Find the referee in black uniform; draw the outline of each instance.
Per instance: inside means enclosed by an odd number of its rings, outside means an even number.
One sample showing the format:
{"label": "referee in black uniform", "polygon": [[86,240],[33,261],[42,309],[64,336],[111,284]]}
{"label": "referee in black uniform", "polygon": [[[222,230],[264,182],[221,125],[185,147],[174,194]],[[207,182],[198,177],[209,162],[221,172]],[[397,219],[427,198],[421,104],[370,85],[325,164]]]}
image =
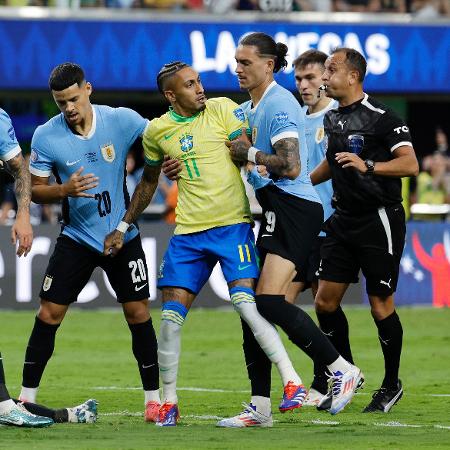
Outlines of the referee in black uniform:
{"label": "referee in black uniform", "polygon": [[340,305],[349,283],[357,282],[359,270],[364,274],[373,318],[377,328],[385,363],[385,375],[380,388],[376,392],[364,412],[388,412],[401,397],[403,392],[401,382],[398,377],[403,333],[401,322],[395,310],[393,294],[396,289],[399,271],[399,265],[405,239],[405,216],[401,201],[401,177],[417,175],[419,170],[408,127],[394,112],[364,93],[362,85],[366,71],[366,61],[360,53],[351,48],[338,48],[331,53],[325,64],[325,71],[322,78],[328,96],[339,101],[339,108],[328,112],[323,120],[328,142],[326,158],[310,175],[314,185],[332,178],[335,212],[324,225],[327,236],[321,250],[321,263],[319,269],[319,287],[315,302],[316,312],[322,331],[327,334],[338,351],[346,359],[352,362],[347,319]]}

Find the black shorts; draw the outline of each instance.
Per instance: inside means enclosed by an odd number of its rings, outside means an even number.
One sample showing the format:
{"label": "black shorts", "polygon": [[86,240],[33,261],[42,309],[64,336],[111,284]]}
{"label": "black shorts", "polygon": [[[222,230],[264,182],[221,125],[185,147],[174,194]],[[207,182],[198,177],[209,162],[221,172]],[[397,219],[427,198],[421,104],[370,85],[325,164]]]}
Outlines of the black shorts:
{"label": "black shorts", "polygon": [[295,282],[300,282],[304,283],[303,291],[311,287],[311,283],[318,280],[318,271],[320,263],[321,256],[320,255],[320,250],[326,236],[317,236],[314,242],[310,253],[306,262],[305,266],[301,267],[292,281]]}
{"label": "black shorts", "polygon": [[404,209],[401,204],[386,207],[360,216],[350,216],[336,211],[326,222],[324,226],[327,235],[321,248],[321,262],[319,270],[319,279],[341,283],[353,283],[358,281],[358,275],[360,268],[366,279],[366,289],[368,294],[382,297],[391,295],[396,289],[398,279],[400,259],[404,248],[406,230]]}
{"label": "black shorts", "polygon": [[323,221],[323,209],[321,204],[303,199],[287,193],[273,185],[268,185],[256,191],[256,196],[262,208],[262,221],[257,241],[257,245],[262,261],[268,253],[275,254],[294,263],[298,271],[305,266],[314,241],[320,231]]}
{"label": "black shorts", "polygon": [[144,253],[139,235],[127,243],[114,258],[100,254],[64,235],[59,235],[54,250],[49,262],[40,292],[40,298],[57,304],[66,305],[76,301],[79,294],[89,280],[95,268],[100,267],[104,270],[112,287],[116,294],[118,302],[122,303],[147,299],[149,295],[148,272]]}

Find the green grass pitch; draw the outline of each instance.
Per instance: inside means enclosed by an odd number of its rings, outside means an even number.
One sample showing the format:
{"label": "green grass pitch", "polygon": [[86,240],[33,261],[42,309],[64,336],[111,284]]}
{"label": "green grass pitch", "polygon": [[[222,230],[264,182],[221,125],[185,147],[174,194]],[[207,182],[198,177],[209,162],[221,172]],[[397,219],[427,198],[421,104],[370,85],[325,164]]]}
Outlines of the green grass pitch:
{"label": "green grass pitch", "polygon": [[[309,408],[283,415],[277,412],[277,406],[282,390],[277,372],[273,372],[272,397],[275,424],[271,429],[219,429],[214,426],[218,418],[231,415],[241,410],[241,402],[249,400],[248,385],[241,347],[241,332],[237,315],[230,310],[192,310],[183,329],[182,352],[179,374],[179,398],[181,421],[177,428],[161,428],[143,422],[143,399],[136,365],[131,353],[129,332],[120,311],[87,311],[71,310],[58,332],[55,351],[42,380],[38,401],[53,407],[72,406],[92,397],[99,399],[99,421],[95,424],[61,424],[38,430],[0,427],[0,449],[90,449],[229,449],[233,448],[328,449],[375,449],[450,448],[450,310],[435,310],[424,308],[399,308],[404,328],[404,345],[401,374],[405,392],[403,399],[389,414],[362,414],[361,410],[370,400],[371,391],[379,387],[382,376],[382,359],[375,328],[367,308],[347,309],[354,357],[366,376],[366,387],[343,412],[335,416]],[[12,395],[18,395],[25,347],[34,319],[34,312],[2,312],[1,316],[0,339],[8,386]],[[312,364],[287,340],[288,350],[306,384],[311,380]],[[158,328],[160,313],[153,312],[154,322]]]}

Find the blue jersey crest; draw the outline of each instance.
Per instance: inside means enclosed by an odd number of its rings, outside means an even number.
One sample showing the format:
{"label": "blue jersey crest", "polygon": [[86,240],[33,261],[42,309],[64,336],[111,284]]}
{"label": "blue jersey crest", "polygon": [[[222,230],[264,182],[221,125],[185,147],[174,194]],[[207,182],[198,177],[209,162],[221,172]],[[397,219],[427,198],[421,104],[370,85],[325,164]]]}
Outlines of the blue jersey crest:
{"label": "blue jersey crest", "polygon": [[191,150],[193,147],[193,136],[188,134],[184,134],[180,140],[181,148],[181,149],[183,152],[187,152]]}
{"label": "blue jersey crest", "polygon": [[236,108],[233,112],[233,113],[237,119],[243,122],[245,121],[245,114],[242,108]]}
{"label": "blue jersey crest", "polygon": [[287,112],[279,112],[275,114],[275,118],[278,123],[279,124],[281,125],[287,122],[289,117]]}

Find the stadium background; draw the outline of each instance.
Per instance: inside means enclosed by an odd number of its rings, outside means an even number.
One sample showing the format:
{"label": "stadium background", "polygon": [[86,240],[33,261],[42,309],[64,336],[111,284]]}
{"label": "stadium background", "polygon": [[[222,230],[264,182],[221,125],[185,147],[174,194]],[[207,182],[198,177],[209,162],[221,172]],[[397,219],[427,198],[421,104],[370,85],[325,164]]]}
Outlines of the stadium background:
{"label": "stadium background", "polygon": [[[134,108],[146,117],[152,118],[166,111],[167,105],[156,91],[155,75],[163,63],[178,59],[191,63],[200,73],[209,97],[225,95],[239,102],[246,100],[246,94],[240,92],[233,72],[234,50],[240,37],[250,31],[263,31],[288,44],[291,59],[310,47],[326,51],[338,45],[354,46],[366,56],[369,69],[365,85],[367,93],[374,94],[402,115],[410,126],[419,159],[433,152],[435,131],[438,126],[450,134],[450,22],[446,18],[429,22],[415,21],[408,15],[394,15],[298,13],[289,14],[243,13],[223,16],[195,13],[173,14],[144,11],[88,10],[66,10],[35,8],[1,8],[0,13],[0,105],[11,115],[21,146],[28,152],[34,128],[57,112],[47,88],[48,75],[55,65],[68,60],[81,63],[94,87],[93,102]],[[408,223],[408,240],[403,259],[397,300],[399,304],[437,304],[437,296],[450,307],[450,225],[447,221]],[[9,245],[9,228],[0,227],[0,308],[36,308],[39,285],[59,227],[39,224],[35,229],[35,239],[32,258],[17,259]],[[157,221],[145,221],[142,225],[153,288],[151,297],[157,297],[154,285],[158,265],[172,229]],[[114,299],[102,275],[99,271],[83,293],[79,308],[114,306]],[[200,306],[218,306],[227,295],[220,273],[216,273],[199,299]],[[346,296],[347,303],[364,303],[363,285],[356,285]],[[291,91],[295,91],[292,69],[275,78]],[[160,209],[150,207],[146,218],[158,219]],[[437,257],[434,251],[443,250],[444,257]],[[418,237],[413,245],[412,237],[416,232]],[[424,248],[421,253],[417,242]]]}

